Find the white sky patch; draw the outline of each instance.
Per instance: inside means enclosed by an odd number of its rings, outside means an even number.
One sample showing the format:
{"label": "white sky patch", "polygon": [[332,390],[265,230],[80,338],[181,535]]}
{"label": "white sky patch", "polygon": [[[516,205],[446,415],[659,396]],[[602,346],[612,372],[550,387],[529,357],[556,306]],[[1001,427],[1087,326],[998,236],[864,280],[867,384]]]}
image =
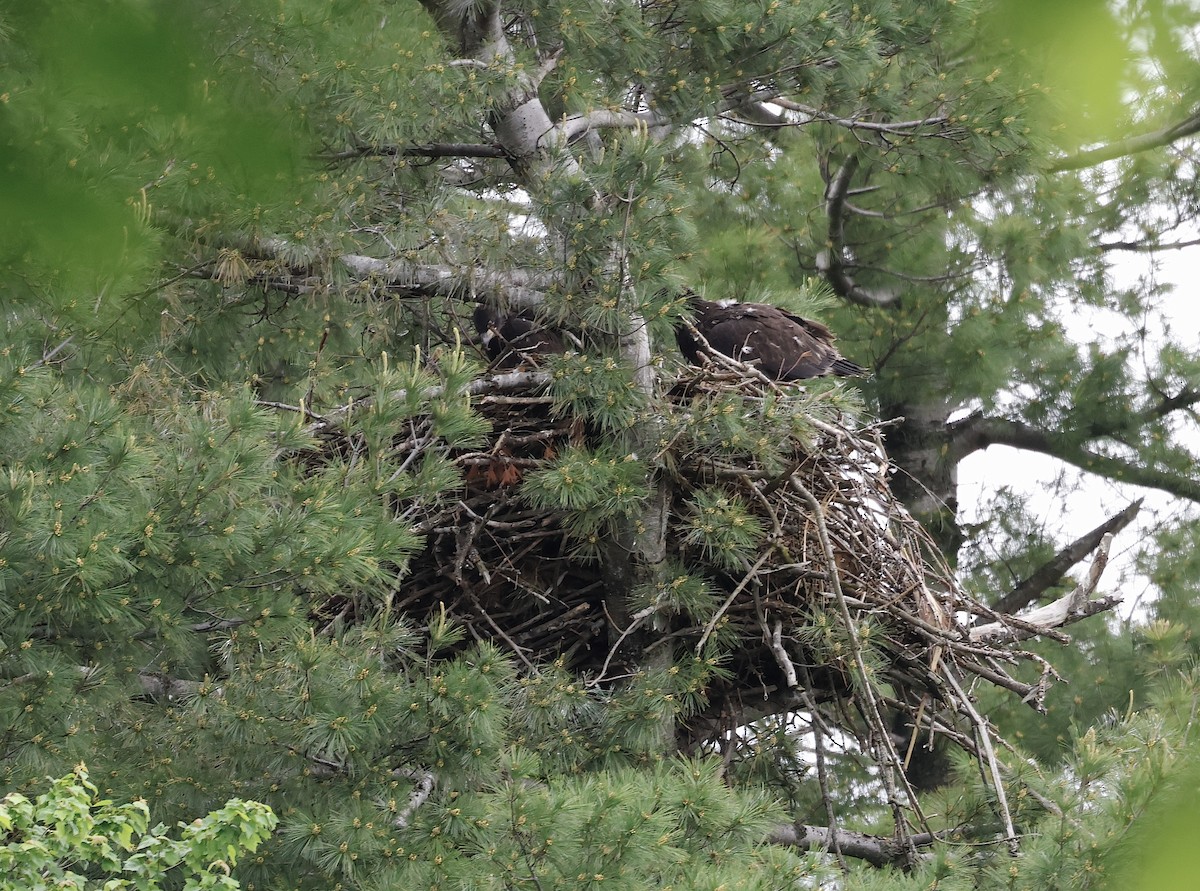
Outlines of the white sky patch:
{"label": "white sky patch", "polygon": [[[958,465],[960,521],[969,524],[983,520],[982,509],[1002,486],[1024,496],[1028,510],[1042,521],[1043,527],[1060,548],[1080,537],[1139,498],[1146,499],[1136,520],[1115,538],[1109,565],[1099,585],[1101,591],[1121,594],[1124,599],[1119,611],[1124,618],[1136,615],[1158,593],[1149,578],[1136,571],[1135,557],[1157,528],[1182,518],[1200,516],[1200,507],[1162,491],[1117,483],[1090,475],[1049,456],[1002,446],[993,446],[971,455]],[[1107,346],[1146,326],[1146,361],[1153,361],[1168,332],[1183,346],[1200,351],[1200,300],[1195,290],[1200,281],[1200,246],[1180,250],[1160,252],[1159,257],[1133,252],[1116,256],[1111,272],[1114,289],[1128,288],[1144,276],[1175,285],[1158,303],[1157,312],[1136,320],[1110,309],[1080,308],[1063,318],[1068,336],[1080,343],[1098,338]],[[1184,441],[1200,455],[1200,431],[1184,430]],[[1076,576],[1090,564],[1086,560],[1074,570]]]}

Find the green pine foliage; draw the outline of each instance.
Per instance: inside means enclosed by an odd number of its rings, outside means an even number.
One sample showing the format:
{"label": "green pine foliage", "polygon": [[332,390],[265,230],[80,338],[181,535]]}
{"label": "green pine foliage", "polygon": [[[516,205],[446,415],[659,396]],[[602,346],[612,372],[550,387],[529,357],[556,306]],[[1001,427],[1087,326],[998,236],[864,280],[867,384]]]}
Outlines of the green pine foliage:
{"label": "green pine foliage", "polygon": [[607,774],[543,783],[535,757],[518,755],[510,761],[511,775],[481,798],[452,797],[445,807],[427,810],[414,830],[440,840],[423,855],[398,851],[394,866],[369,881],[366,887],[461,887],[477,882],[481,869],[500,887],[532,883],[547,887],[596,888],[641,888],[648,882],[661,887],[762,889],[779,887],[799,879],[806,871],[802,860],[757,848],[756,842],[775,815],[768,801],[733,795],[716,781],[715,766],[682,760],[647,771],[611,771]]}
{"label": "green pine foliage", "polygon": [[[1069,312],[1081,308],[1153,321],[1164,292],[1152,281],[1115,291],[1108,257],[1131,237],[1142,247],[1187,240],[1196,216],[1194,160],[1186,143],[1131,149],[1110,163],[1074,165],[1098,144],[1175,127],[1200,94],[1192,40],[1200,14],[1186,4],[821,2],[815,0],[262,2],[178,4],[153,0],[52,0],[0,8],[0,777],[6,787],[2,886],[232,887],[293,889],[490,888],[1123,888],[1178,876],[1154,857],[1155,832],[1176,836],[1195,784],[1197,530],[1185,513],[1146,541],[1140,565],[1161,595],[1144,619],[1072,627],[1072,645],[1026,644],[1063,676],[1038,715],[1011,696],[977,688],[980,709],[1013,745],[998,752],[1022,850],[1010,855],[991,779],[958,755],[944,789],[920,794],[925,823],[942,841],[899,870],[770,843],[800,823],[889,836],[895,826],[866,722],[839,694],[815,703],[767,676],[733,677],[730,658],[760,630],[731,614],[731,587],[754,602],[753,567],[764,555],[798,561],[754,501],[720,485],[722,478],[785,480],[829,424],[881,415],[895,483],[951,501],[956,444],[949,418],[962,409],[1047,433],[1048,450],[1112,480],[1173,478],[1174,492],[1194,492],[1194,452],[1184,442],[1200,364],[1187,331],[1149,347],[1144,332],[1072,344]],[[569,441],[495,495],[565,531],[571,560],[626,560],[641,573],[594,627],[595,674],[427,608],[429,580],[409,571],[431,545],[429,517],[489,507],[454,458],[494,445],[492,424],[470,397],[486,362],[470,322],[472,304],[533,297],[542,320],[571,334],[564,355],[539,358],[551,417]],[[860,385],[812,381],[783,393],[681,385],[673,332],[690,293],[772,303],[831,324],[843,353],[876,372]],[[852,691],[869,682],[894,699],[886,625],[812,606],[787,629],[786,643]],[[1061,547],[1014,494],[1000,494],[959,565],[972,591],[991,601]],[[523,155],[499,138],[513,111],[544,110],[546,128]],[[648,567],[634,553],[669,490],[674,534]],[[933,449],[908,462],[902,417],[934,418]],[[710,714],[716,684],[739,687],[734,714]],[[626,346],[645,333],[650,365],[633,370]],[[173,821],[212,811],[174,838],[147,816]],[[862,291],[849,298],[829,270],[840,259]],[[496,8],[504,39],[474,46]],[[849,171],[844,213],[833,213],[834,184]],[[696,653],[675,641],[704,628]]]}
{"label": "green pine foliage", "polygon": [[645,418],[645,403],[643,397],[634,386],[620,360],[614,356],[592,355],[570,351],[560,357],[553,357],[549,363],[552,377],[549,392],[553,398],[556,415],[588,420],[607,435],[628,434],[637,423]]}
{"label": "green pine foliage", "polygon": [[603,447],[595,450],[574,446],[565,451],[546,467],[526,476],[521,493],[536,507],[562,511],[564,527],[575,543],[579,556],[598,556],[601,545],[615,535],[618,524],[628,519],[649,494],[644,467],[635,454],[622,454],[611,448]]}
{"label": "green pine foliage", "polygon": [[752,555],[757,552],[765,533],[762,523],[752,514],[739,496],[728,494],[718,488],[697,490],[686,506],[689,515],[684,543],[695,547],[701,551],[705,560],[724,570],[732,571],[748,568]]}
{"label": "green pine foliage", "polygon": [[[133,715],[122,702],[143,695],[150,676],[202,676],[222,671],[203,630],[229,620],[259,628],[269,637],[292,635],[303,621],[306,604],[317,606],[331,597],[361,597],[385,584],[418,543],[409,530],[389,519],[375,480],[363,479],[360,492],[347,486],[347,468],[338,464],[315,470],[286,459],[314,445],[295,419],[256,406],[245,390],[209,395],[197,404],[178,403],[147,412],[135,398],[120,398],[103,388],[67,382],[57,368],[27,367],[12,354],[5,359],[3,435],[13,446],[5,457],[3,554],[5,690],[8,783],[60,761],[85,756],[116,715]],[[78,706],[85,701],[107,702],[104,716]]]}

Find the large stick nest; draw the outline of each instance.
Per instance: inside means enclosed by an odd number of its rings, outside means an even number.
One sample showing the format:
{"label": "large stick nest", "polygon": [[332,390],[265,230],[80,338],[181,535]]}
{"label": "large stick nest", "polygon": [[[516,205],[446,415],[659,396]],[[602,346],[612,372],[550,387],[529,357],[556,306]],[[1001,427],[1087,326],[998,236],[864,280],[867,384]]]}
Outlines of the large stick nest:
{"label": "large stick nest", "polygon": [[[969,630],[983,619],[1020,629],[1022,623],[997,615],[963,591],[924,530],[892,495],[880,428],[831,417],[810,420],[809,435],[789,443],[787,466],[765,466],[747,454],[735,461],[700,452],[683,436],[661,452],[656,486],[668,492],[667,551],[680,567],[701,567],[720,605],[705,616],[664,614],[652,608],[615,611],[604,561],[579,558],[558,511],[535,508],[522,493],[522,481],[570,447],[595,438],[583,421],[556,412],[544,390],[546,374],[509,374],[482,382],[472,403],[493,425],[486,447],[452,454],[464,477],[461,490],[415,517],[417,527],[427,535],[425,550],[409,566],[393,605],[413,618],[447,612],[475,637],[503,645],[532,670],[556,658],[594,686],[609,683],[633,662],[619,652],[636,640],[644,650],[669,645],[674,653],[701,652],[717,638],[727,643],[720,655],[724,673],[709,683],[706,708],[686,720],[692,742],[709,740],[760,716],[837,702],[841,715],[858,714],[869,730],[861,736],[880,758],[898,765],[897,749],[881,714],[901,715],[907,727],[944,735],[979,757],[991,749],[991,732],[968,698],[969,674],[1010,690],[1037,708],[1052,670],[1037,657],[1010,644],[973,641]],[[688,493],[717,485],[743,502],[766,531],[755,558],[742,560],[740,567],[717,566],[689,530]],[[744,370],[711,367],[687,370],[668,398],[680,413],[731,390],[749,405],[767,396],[786,399],[786,389]],[[1032,686],[1015,679],[1007,668],[1024,659],[1042,665],[1041,681]],[[422,430],[415,424],[399,450],[421,449]]]}

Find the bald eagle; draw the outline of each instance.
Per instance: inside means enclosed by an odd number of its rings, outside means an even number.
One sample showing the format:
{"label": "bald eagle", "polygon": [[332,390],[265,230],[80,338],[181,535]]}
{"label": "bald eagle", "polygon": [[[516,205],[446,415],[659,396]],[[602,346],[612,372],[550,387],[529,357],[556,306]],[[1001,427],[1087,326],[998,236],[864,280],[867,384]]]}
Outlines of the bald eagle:
{"label": "bald eagle", "polygon": [[[689,300],[696,330],[703,336],[711,350],[741,362],[754,365],[771,378],[786,381],[825,376],[866,376],[867,369],[842,356],[835,346],[833,333],[821,323],[805,319],[772,305],[729,301],[714,302],[694,297]],[[685,324],[676,326],[677,341],[683,355],[694,364],[700,364],[706,352],[703,345]]]}
{"label": "bald eagle", "polygon": [[507,315],[488,305],[478,305],[474,311],[473,320],[481,341],[494,367],[504,369],[516,368],[529,358],[544,355],[564,352],[564,345],[560,334],[539,323],[531,311],[525,310]]}

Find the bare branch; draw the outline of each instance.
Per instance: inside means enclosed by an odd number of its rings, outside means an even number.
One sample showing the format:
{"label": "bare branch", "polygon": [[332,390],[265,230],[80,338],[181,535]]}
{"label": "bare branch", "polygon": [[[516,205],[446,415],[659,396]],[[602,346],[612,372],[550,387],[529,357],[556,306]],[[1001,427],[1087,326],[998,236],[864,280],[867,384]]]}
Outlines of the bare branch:
{"label": "bare branch", "polygon": [[509,157],[502,147],[492,144],[448,143],[442,144],[417,144],[400,148],[397,153],[404,156],[437,158],[442,157],[471,157],[503,159]]}
{"label": "bare branch", "polygon": [[1162,394],[1160,400],[1143,411],[1139,416],[1143,420],[1148,422],[1158,420],[1176,410],[1190,408],[1200,402],[1200,392],[1190,387],[1185,387],[1173,396]]}
{"label": "bare branch", "polygon": [[942,129],[949,120],[944,116],[935,116],[930,118],[890,122],[868,121],[859,119],[843,118],[813,107],[794,102],[783,97],[775,97],[771,101],[783,108],[807,115],[811,120],[817,120],[838,125],[845,128],[895,134],[912,135],[912,131],[931,128]]}
{"label": "bare branch", "polygon": [[508,154],[500,146],[489,143],[427,143],[402,146],[391,144],[376,145],[364,143],[342,151],[320,154],[319,159],[323,161],[334,162],[363,157],[389,157],[462,158],[481,158],[508,159]]}
{"label": "bare branch", "polygon": [[[204,682],[184,680],[157,673],[143,673],[138,674],[137,679],[144,694],[155,699],[175,700],[194,696],[205,686]],[[80,666],[80,670],[85,678],[90,677],[92,668]],[[213,694],[219,696],[223,693],[220,687],[216,687]]]}
{"label": "bare branch", "polygon": [[892,212],[871,210],[846,202],[845,206],[848,211],[859,216],[893,221],[906,216],[911,216],[926,213],[930,211],[941,210],[947,207],[947,202],[938,202],[927,204],[910,209]]}
{"label": "bare branch", "polygon": [[[1048,629],[1058,628],[1099,612],[1109,609],[1121,601],[1119,597],[1112,596],[1093,601],[1089,600],[1107,563],[1113,535],[1109,533],[1103,536],[1087,578],[1066,595],[1045,606],[1020,616],[1026,626]],[[979,642],[1016,641],[1036,636],[1036,632],[1025,628],[1016,628],[1002,620],[977,626],[970,631],[969,636],[972,641]]]}
{"label": "bare branch", "polygon": [[397,259],[385,260],[360,255],[346,254],[337,258],[340,263],[357,276],[374,279],[402,289],[418,289],[424,293],[460,299],[471,299],[483,296],[500,296],[507,305],[519,307],[537,307],[544,301],[544,291],[553,283],[550,276],[521,269],[511,269],[501,272],[485,267],[460,268],[444,264],[420,264]]}
{"label": "bare branch", "polygon": [[568,141],[572,141],[589,130],[607,128],[635,129],[665,126],[669,125],[668,119],[654,112],[635,112],[600,109],[588,113],[568,116],[557,126],[560,132]]}
{"label": "bare branch", "polygon": [[23,370],[26,372],[30,371],[50,362],[62,351],[70,345],[74,339],[74,335],[67,337],[67,338],[51,349],[44,351],[43,356],[29,365]]}
{"label": "bare branch", "polygon": [[[905,863],[911,856],[910,851],[891,837],[875,836],[850,830],[809,825],[798,823],[778,826],[770,834],[770,841],[775,844],[793,847],[807,851],[839,850],[843,855],[864,861],[878,867]],[[926,832],[909,835],[905,840],[914,847],[929,847],[943,834]]]}
{"label": "bare branch", "polygon": [[1001,769],[995,754],[992,737],[994,731],[975,706],[949,665],[945,667],[944,675],[948,683],[958,695],[958,706],[966,711],[975,727],[983,759],[991,776],[997,809],[1004,823],[1007,843],[1011,852],[1015,857],[1019,852],[1019,839],[1014,825],[1001,774]]}
{"label": "bare branch", "polygon": [[[207,242],[213,247],[234,249],[244,258],[262,261],[268,265],[268,272],[243,277],[264,287],[291,293],[305,293],[315,289],[321,281],[325,264],[339,263],[360,281],[382,286],[397,292],[469,301],[486,299],[512,307],[535,308],[543,304],[545,291],[554,284],[554,275],[520,268],[499,271],[490,267],[415,262],[398,258],[379,258],[355,254],[344,254],[327,257],[311,254],[285,239],[274,237],[264,238],[241,232],[233,232]],[[185,271],[184,275],[220,280],[219,264],[214,260]],[[182,231],[194,225],[191,220],[181,220],[171,226]]]}
{"label": "bare branch", "polygon": [[551,52],[543,56],[533,75],[535,83],[539,84],[556,68],[564,50],[564,48],[560,45]]}
{"label": "bare branch", "polygon": [[1015,613],[1037,600],[1046,590],[1060,579],[1070,567],[1076,564],[1100,545],[1105,535],[1115,534],[1130,524],[1137,515],[1143,500],[1139,498],[1122,511],[1065,547],[1007,594],[995,606],[996,611],[1002,613]]}
{"label": "bare branch", "polygon": [[394,771],[396,775],[412,781],[414,785],[406,805],[397,815],[393,823],[398,830],[407,828],[412,817],[419,808],[430,796],[435,786],[436,778],[432,772],[412,769],[402,769]]}
{"label": "bare branch", "polygon": [[1200,239],[1165,243],[1151,241],[1126,241],[1103,243],[1099,244],[1100,249],[1106,251],[1118,250],[1123,251],[1152,253],[1167,250],[1178,250],[1196,246],[1200,246]]}
{"label": "bare branch", "polygon": [[[1051,433],[1023,422],[1002,418],[989,418],[977,413],[949,426],[949,460],[960,460],[967,455],[991,445],[1007,445],[1052,456],[1083,470],[1123,482],[1162,490],[1189,500],[1200,502],[1200,480],[1185,474],[1141,465],[1104,455],[1084,447],[1078,436]],[[1106,435],[1103,431],[1096,431],[1093,435],[1098,438]]]}

